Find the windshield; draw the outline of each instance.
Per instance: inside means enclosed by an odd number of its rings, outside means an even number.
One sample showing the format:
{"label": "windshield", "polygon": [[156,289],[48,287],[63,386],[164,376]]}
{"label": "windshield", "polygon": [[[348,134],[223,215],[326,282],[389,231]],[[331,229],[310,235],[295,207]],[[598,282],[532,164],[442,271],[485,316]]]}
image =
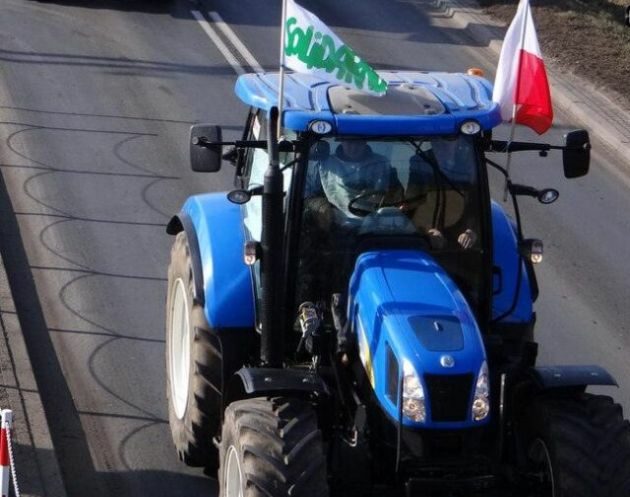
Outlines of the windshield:
{"label": "windshield", "polygon": [[400,246],[401,242],[409,242],[433,255],[451,275],[470,300],[477,300],[481,263],[481,242],[480,203],[478,183],[479,167],[473,137],[463,135],[456,137],[425,137],[390,139],[358,137],[335,137],[321,139],[311,146],[305,182],[302,222],[302,258],[313,259],[313,254],[305,253],[314,250],[324,281],[318,282],[318,275],[303,274],[312,292],[325,294],[338,291],[345,292],[349,275],[357,255],[358,245],[368,239]]}

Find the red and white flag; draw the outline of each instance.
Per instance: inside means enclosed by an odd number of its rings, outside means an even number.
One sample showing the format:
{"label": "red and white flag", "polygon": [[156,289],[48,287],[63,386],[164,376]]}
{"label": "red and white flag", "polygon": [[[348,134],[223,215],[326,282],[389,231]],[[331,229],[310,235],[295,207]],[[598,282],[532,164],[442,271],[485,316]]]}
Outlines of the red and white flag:
{"label": "red and white flag", "polygon": [[530,127],[539,134],[543,134],[552,126],[553,114],[549,86],[545,68],[537,38],[528,0],[520,0],[516,14],[506,33],[501,52],[495,80],[493,95],[493,101],[500,105],[502,118],[507,122],[511,121],[515,110],[515,122]]}

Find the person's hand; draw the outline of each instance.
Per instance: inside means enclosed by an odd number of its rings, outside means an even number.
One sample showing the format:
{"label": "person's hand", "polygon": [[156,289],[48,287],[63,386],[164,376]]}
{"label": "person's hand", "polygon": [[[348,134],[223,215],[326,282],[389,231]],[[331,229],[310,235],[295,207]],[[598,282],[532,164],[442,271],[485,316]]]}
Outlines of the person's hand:
{"label": "person's hand", "polygon": [[446,240],[443,234],[438,229],[432,228],[427,231],[428,236],[430,245],[432,249],[443,249],[446,245]]}
{"label": "person's hand", "polygon": [[463,249],[467,249],[471,248],[475,244],[477,240],[477,236],[475,232],[471,229],[467,229],[462,233],[460,234],[457,240],[459,244]]}

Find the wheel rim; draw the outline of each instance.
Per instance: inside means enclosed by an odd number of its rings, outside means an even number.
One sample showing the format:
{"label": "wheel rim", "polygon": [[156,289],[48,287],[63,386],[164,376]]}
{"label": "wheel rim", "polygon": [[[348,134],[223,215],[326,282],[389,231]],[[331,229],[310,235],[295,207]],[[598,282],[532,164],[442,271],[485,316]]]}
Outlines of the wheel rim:
{"label": "wheel rim", "polygon": [[225,473],[225,497],[243,497],[242,486],[242,474],[238,454],[234,446],[230,446],[228,450],[227,461]]}
{"label": "wheel rim", "polygon": [[531,444],[528,455],[535,471],[541,475],[539,491],[536,495],[540,495],[542,497],[555,497],[555,487],[553,473],[553,467],[548,448],[545,442],[538,438]]}
{"label": "wheel rim", "polygon": [[180,419],[184,418],[188,397],[188,387],[190,372],[190,328],[188,308],[188,298],[183,281],[180,277],[175,283],[172,301],[170,331],[170,374],[171,396],[176,416]]}

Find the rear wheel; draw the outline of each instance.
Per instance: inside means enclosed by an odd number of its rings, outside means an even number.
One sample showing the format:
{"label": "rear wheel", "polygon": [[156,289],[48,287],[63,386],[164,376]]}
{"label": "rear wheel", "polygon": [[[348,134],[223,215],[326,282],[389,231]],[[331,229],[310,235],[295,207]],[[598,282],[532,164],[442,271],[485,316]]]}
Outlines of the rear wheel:
{"label": "rear wheel", "polygon": [[169,410],[169,422],[174,443],[180,459],[190,466],[205,466],[211,469],[218,467],[218,454],[212,443],[212,438],[218,434],[221,413],[222,357],[220,343],[205,319],[203,307],[194,301],[192,266],[189,243],[184,231],[176,236],[171,253],[171,261],[168,271],[168,288],[166,310],[166,340],[167,394]]}
{"label": "rear wheel", "polygon": [[561,398],[543,397],[535,400],[522,421],[525,437],[527,472],[535,483],[528,495],[540,497],[596,497],[600,496],[619,497],[630,495],[630,425],[623,417],[621,407],[609,397],[585,394]]}
{"label": "rear wheel", "polygon": [[276,398],[253,398],[232,403],[226,409],[221,442],[221,466],[219,474],[221,497],[278,497],[282,496],[323,497],[328,495],[326,476],[326,464],[321,436],[314,411],[307,402],[298,399]]}

